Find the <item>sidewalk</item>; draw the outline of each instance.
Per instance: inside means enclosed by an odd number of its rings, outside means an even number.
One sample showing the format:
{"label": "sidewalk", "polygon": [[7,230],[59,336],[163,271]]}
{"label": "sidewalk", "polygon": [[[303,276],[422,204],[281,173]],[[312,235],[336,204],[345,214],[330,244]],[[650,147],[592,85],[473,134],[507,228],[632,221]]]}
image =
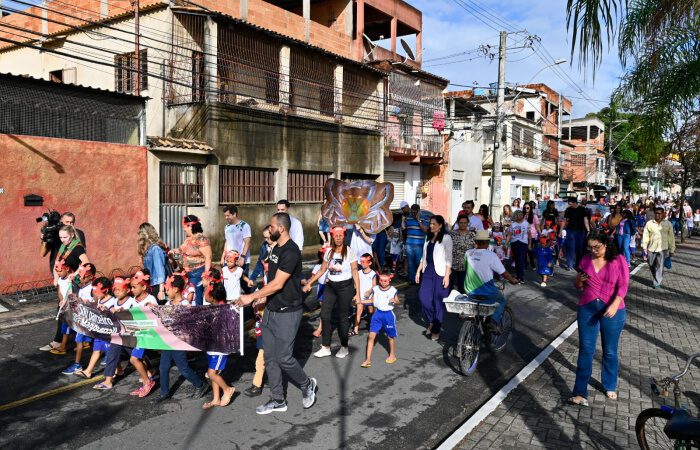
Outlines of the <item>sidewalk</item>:
{"label": "sidewalk", "polygon": [[[650,377],[660,378],[680,372],[689,354],[700,351],[700,240],[691,240],[678,248],[673,260],[673,270],[664,274],[663,289],[653,290],[648,266],[644,265],[632,278],[627,299],[627,322],[620,341],[620,361],[619,400],[607,400],[600,384],[600,340],[598,345],[589,392],[590,408],[567,405],[574,382],[578,349],[578,336],[576,332],[561,345],[480,424],[459,444],[459,448],[502,449],[548,448],[552,449],[607,448],[638,448],[634,428],[636,417],[643,409],[659,406],[661,401],[673,405],[672,394],[668,400],[652,396],[649,381]],[[681,381],[685,404],[695,416],[700,405],[700,370],[697,363]]]}

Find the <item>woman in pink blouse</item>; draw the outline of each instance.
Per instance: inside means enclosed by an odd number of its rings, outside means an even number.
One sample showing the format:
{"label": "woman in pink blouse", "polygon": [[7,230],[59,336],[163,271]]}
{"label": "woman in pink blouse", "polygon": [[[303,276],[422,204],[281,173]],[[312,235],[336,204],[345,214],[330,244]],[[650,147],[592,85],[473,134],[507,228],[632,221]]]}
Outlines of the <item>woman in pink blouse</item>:
{"label": "woman in pink blouse", "polygon": [[602,360],[602,372],[601,381],[607,397],[613,400],[617,399],[618,362],[618,343],[626,318],[624,298],[627,292],[629,283],[629,270],[625,257],[618,254],[617,249],[604,234],[592,231],[587,240],[590,253],[582,258],[575,284],[577,288],[583,289],[578,306],[577,320],[579,335],[579,351],[573,396],[568,401],[573,404],[587,406],[588,384],[592,371],[592,364],[596,346],[597,337],[600,332],[603,355]]}

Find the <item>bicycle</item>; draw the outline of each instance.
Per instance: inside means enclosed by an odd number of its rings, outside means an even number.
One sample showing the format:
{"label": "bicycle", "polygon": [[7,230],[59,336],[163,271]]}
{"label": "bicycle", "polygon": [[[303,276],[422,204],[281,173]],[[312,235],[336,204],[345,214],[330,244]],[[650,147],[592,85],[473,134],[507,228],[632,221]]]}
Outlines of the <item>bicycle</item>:
{"label": "bicycle", "polygon": [[641,450],[668,449],[700,449],[700,420],[692,417],[681,405],[681,391],[679,385],[680,379],[688,372],[693,360],[700,357],[700,353],[695,353],[690,356],[686,363],[685,367],[680,373],[663,379],[659,382],[651,378],[651,388],[653,393],[658,396],[668,397],[669,386],[673,385],[674,407],[663,405],[658,408],[650,408],[643,411],[638,415],[635,425],[635,433]]}
{"label": "bicycle", "polygon": [[[493,331],[485,325],[487,319],[494,313],[499,304],[494,303],[482,303],[487,297],[476,295],[457,295],[454,300],[447,298],[443,300],[448,312],[458,314],[463,323],[461,327],[457,343],[457,355],[460,371],[465,375],[470,375],[475,371],[482,342],[490,350],[497,353],[503,350],[510,340],[514,329],[514,323],[512,311],[506,305],[500,324],[500,332]],[[505,280],[495,281],[502,292],[505,288]]]}

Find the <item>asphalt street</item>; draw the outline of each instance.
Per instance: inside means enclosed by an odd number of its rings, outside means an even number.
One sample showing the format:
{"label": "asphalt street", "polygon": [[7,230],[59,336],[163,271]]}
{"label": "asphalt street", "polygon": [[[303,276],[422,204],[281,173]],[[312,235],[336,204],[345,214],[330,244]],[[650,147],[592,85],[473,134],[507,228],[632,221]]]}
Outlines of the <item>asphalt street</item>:
{"label": "asphalt street", "polygon": [[[434,342],[422,335],[423,325],[415,286],[400,291],[404,306],[398,306],[397,364],[384,364],[387,344],[383,339],[374,354],[372,369],[362,369],[367,332],[350,339],[350,357],[317,359],[311,355],[321,343],[311,335],[317,320],[304,320],[297,338],[295,353],[309,375],[317,378],[319,387],[317,404],[309,410],[302,410],[300,390],[290,385],[288,391],[288,412],[261,416],[256,415],[253,408],[268,398],[267,388],[257,399],[238,395],[229,407],[201,410],[202,400],[188,399],[193,388],[173,369],[171,380],[177,380],[173,400],[158,405],[151,403],[157,392],[144,399],[130,397],[128,393],[139,385],[136,375],[132,374],[119,381],[112,391],[97,391],[77,377],[61,375],[60,371],[72,362],[73,355],[56,356],[36,350],[51,339],[55,325],[51,321],[0,331],[0,448],[233,448],[432,448],[453,431],[575,319],[576,293],[572,286],[573,273],[559,270],[546,289],[539,286],[535,272],[527,271],[528,284],[506,287],[507,302],[514,312],[516,329],[510,345],[501,353],[494,355],[484,351],[475,374],[466,378],[457,371],[452,349],[462,322],[449,313],[441,342]],[[254,372],[255,346],[249,342],[245,356],[230,358],[224,377],[241,391],[249,386]],[[193,365],[202,373],[205,369],[205,359],[195,355]],[[333,348],[337,350],[338,342],[334,337]]]}

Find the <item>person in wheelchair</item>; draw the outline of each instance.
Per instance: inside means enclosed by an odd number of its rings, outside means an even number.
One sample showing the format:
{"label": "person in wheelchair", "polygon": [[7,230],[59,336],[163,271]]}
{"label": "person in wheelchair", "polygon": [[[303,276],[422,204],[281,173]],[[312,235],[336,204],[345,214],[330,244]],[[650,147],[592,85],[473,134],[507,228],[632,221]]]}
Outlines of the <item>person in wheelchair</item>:
{"label": "person in wheelchair", "polygon": [[518,280],[507,271],[496,254],[488,248],[490,240],[488,230],[478,230],[474,239],[476,248],[467,251],[465,257],[465,263],[466,275],[464,288],[470,300],[482,302],[486,304],[498,303],[498,307],[492,316],[486,321],[486,325],[491,331],[499,332],[502,315],[506,305],[506,299],[494,281],[494,273],[503,277],[512,284],[518,284]]}

